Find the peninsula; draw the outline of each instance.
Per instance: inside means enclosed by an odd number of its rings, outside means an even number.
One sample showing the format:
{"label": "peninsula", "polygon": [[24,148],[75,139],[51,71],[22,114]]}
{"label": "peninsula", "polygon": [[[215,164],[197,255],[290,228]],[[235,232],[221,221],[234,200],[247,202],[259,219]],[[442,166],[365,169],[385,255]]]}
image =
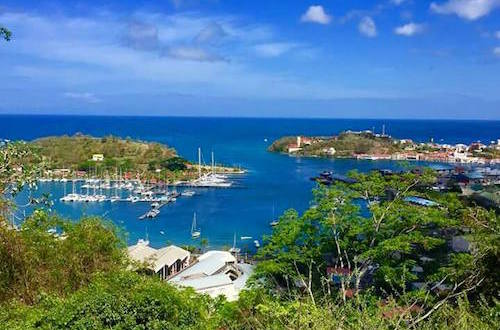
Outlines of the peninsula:
{"label": "peninsula", "polygon": [[113,136],[99,137],[77,134],[73,136],[60,136],[40,138],[29,143],[41,156],[43,164],[43,173],[39,173],[41,179],[53,179],[72,178],[76,179],[93,178],[101,179],[120,176],[124,179],[137,179],[143,181],[162,181],[170,183],[182,180],[191,180],[197,178],[201,172],[207,172],[234,174],[241,173],[240,169],[233,167],[212,164],[212,166],[193,164],[178,155],[175,149],[159,143],[134,140],[129,138],[123,139]]}
{"label": "peninsula", "polygon": [[425,143],[416,142],[409,139],[396,139],[386,134],[376,134],[370,130],[364,131],[345,131],[335,136],[287,136],[274,141],[268,151],[286,153],[291,155],[317,157],[346,158],[376,160],[414,160],[459,163],[488,164],[500,164],[500,139],[487,145],[480,142],[475,142],[469,145],[461,144],[439,144],[432,141]]}

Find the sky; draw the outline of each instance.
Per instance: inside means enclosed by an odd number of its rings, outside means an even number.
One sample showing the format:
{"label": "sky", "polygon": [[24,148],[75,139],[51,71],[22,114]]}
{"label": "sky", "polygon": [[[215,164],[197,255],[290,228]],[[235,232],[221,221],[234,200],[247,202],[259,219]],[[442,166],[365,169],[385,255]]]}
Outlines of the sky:
{"label": "sky", "polygon": [[500,120],[500,0],[320,0],[316,1],[284,0],[192,0],[36,1],[0,1],[0,24],[14,33],[10,42],[0,42],[0,113],[29,114],[129,115],[272,117],[468,119]]}

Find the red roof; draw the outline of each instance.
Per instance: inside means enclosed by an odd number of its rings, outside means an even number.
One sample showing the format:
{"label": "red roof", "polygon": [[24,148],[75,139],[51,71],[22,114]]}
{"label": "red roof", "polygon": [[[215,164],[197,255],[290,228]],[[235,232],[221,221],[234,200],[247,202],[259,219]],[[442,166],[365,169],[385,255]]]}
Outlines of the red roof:
{"label": "red roof", "polygon": [[328,275],[349,275],[352,273],[351,270],[345,267],[344,268],[338,267],[327,267],[326,271]]}

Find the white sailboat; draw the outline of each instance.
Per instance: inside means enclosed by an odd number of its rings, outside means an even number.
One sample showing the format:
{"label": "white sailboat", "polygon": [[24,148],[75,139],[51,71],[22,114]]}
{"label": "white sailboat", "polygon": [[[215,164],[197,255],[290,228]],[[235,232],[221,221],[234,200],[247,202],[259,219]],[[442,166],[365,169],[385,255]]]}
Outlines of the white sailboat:
{"label": "white sailboat", "polygon": [[236,233],[234,233],[233,247],[229,250],[230,253],[234,253],[236,254],[240,252],[241,250],[241,249],[236,247]]}
{"label": "white sailboat", "polygon": [[201,231],[197,229],[196,222],[196,213],[195,211],[193,218],[191,229],[191,237],[193,238],[197,238],[201,236]]}
{"label": "white sailboat", "polygon": [[279,220],[276,220],[275,217],[275,208],[273,203],[272,219],[274,219],[270,222],[270,226],[273,227],[277,226],[279,224]]}
{"label": "white sailboat", "polygon": [[232,182],[226,180],[226,176],[217,174],[215,172],[215,167],[214,156],[212,152],[212,157],[211,172],[202,175],[201,162],[201,148],[198,148],[198,179],[192,182],[194,186],[202,187],[206,187],[225,188],[231,187]]}

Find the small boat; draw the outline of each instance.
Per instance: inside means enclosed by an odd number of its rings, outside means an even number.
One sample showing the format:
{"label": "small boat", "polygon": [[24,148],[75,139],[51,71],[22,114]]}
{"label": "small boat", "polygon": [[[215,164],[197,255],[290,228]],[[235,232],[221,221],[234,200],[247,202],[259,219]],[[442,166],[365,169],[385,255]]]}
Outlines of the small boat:
{"label": "small boat", "polygon": [[186,190],[182,192],[181,195],[182,196],[187,197],[191,197],[195,195],[195,191],[191,190]]}
{"label": "small boat", "polygon": [[157,202],[153,202],[151,205],[152,208],[157,208],[161,205]]}
{"label": "small boat", "polygon": [[193,218],[192,226],[191,227],[191,236],[193,239],[198,238],[201,236],[201,231],[196,228],[196,213],[195,211]]}
{"label": "small boat", "polygon": [[229,252],[232,253],[236,254],[240,252],[241,250],[241,249],[236,247],[236,232],[234,235],[233,246],[230,250],[229,248]]}
{"label": "small boat", "polygon": [[254,240],[255,247],[258,248],[260,247],[260,244],[258,240]]}
{"label": "small boat", "polygon": [[160,231],[160,234],[163,235],[165,234],[164,231]]}
{"label": "small boat", "polygon": [[[273,227],[277,226],[279,224],[279,220],[274,220],[270,222],[270,226]],[[275,217],[275,207],[273,203],[272,214],[272,219],[276,218]]]}
{"label": "small boat", "polygon": [[243,240],[249,240],[253,238],[250,236],[241,236],[240,239]]}

